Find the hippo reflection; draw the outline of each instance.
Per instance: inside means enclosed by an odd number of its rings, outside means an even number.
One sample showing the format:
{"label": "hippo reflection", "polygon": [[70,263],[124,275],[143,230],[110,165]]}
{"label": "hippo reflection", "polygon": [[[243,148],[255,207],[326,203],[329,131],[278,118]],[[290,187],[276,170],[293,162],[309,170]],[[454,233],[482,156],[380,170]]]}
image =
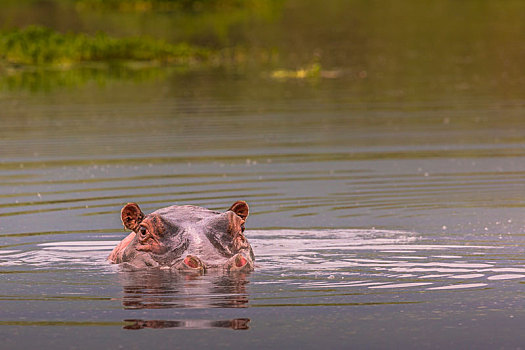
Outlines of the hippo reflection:
{"label": "hippo reflection", "polygon": [[181,274],[170,270],[152,269],[131,271],[124,270],[119,273],[119,279],[123,289],[122,306],[126,309],[163,309],[180,308],[189,309],[228,308],[246,308],[249,302],[247,288],[248,280],[245,273],[225,274],[219,271],[210,271],[204,275],[198,274]]}
{"label": "hippo reflection", "polygon": [[[225,274],[217,270],[204,274],[181,274],[170,270],[156,269],[143,269],[134,271],[124,270],[119,272],[119,280],[123,288],[122,306],[127,310],[173,309],[247,308],[249,300],[246,287],[249,282],[245,273]],[[124,329],[135,330],[147,328],[160,329],[168,328],[185,329],[205,329],[218,328],[240,330],[249,329],[249,318],[219,319],[192,319],[124,319]],[[146,316],[152,314],[144,311],[141,315]],[[186,313],[175,313],[180,316]],[[167,315],[176,315],[169,312]]]}
{"label": "hippo reflection", "polygon": [[132,330],[137,330],[147,328],[159,329],[172,328],[199,329],[222,328],[227,328],[235,330],[246,330],[250,328],[249,325],[250,319],[244,318],[237,318],[239,319],[223,320],[178,320],[174,321],[160,320],[138,320],[132,319],[123,321],[128,324],[122,328]]}
{"label": "hippo reflection", "polygon": [[179,271],[202,272],[208,269],[222,269],[226,271],[240,271],[245,272],[253,270],[255,260],[251,246],[244,235],[245,223],[249,213],[249,207],[245,201],[237,201],[225,212],[221,213],[200,207],[187,205],[181,206],[172,206],[160,209],[148,215],[144,214],[136,203],[127,204],[121,211],[121,218],[124,226],[133,231],[116,246],[108,258],[112,263],[127,263],[130,267],[137,268],[154,267]]}

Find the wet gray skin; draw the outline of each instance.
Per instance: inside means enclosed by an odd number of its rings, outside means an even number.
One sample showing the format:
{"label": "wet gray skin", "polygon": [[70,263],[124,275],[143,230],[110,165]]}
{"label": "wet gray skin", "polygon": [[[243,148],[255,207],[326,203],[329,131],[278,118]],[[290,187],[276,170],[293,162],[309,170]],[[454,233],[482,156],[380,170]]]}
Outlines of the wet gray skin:
{"label": "wet gray skin", "polygon": [[250,209],[245,201],[237,201],[227,211],[222,213],[196,206],[172,206],[160,209],[148,215],[144,214],[136,203],[127,204],[121,211],[121,218],[124,226],[133,232],[117,245],[107,259],[116,264],[125,263],[128,267],[139,268],[152,267],[182,271],[202,272],[208,269],[221,269],[229,271],[252,271],[254,264],[254,255],[251,247],[244,234],[244,225]]}

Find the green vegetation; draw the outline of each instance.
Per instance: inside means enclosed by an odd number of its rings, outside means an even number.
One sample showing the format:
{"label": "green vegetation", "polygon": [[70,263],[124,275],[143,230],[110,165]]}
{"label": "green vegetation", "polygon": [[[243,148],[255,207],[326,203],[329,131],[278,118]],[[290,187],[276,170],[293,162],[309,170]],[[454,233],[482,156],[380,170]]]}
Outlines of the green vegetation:
{"label": "green vegetation", "polygon": [[119,36],[126,35],[147,34],[165,39],[169,42],[187,42],[198,45],[218,49],[247,44],[254,33],[260,33],[260,29],[278,20],[282,13],[285,0],[135,0],[76,0],[71,1],[74,5],[74,10],[79,22],[84,23],[89,27],[96,21],[98,28],[108,33]]}
{"label": "green vegetation", "polygon": [[279,51],[274,45],[253,45],[248,38],[265,26],[279,18],[285,0],[50,0],[44,3],[32,0],[7,0],[0,5],[0,90],[15,90],[48,91],[60,88],[72,88],[92,82],[101,85],[114,81],[140,81],[161,79],[194,71],[216,70],[268,76],[274,70],[281,67]]}
{"label": "green vegetation", "polygon": [[298,79],[313,78],[317,78],[321,76],[321,67],[318,63],[314,63],[308,67],[294,70],[276,70],[272,72],[271,77],[277,79]]}
{"label": "green vegetation", "polygon": [[83,10],[113,11],[126,12],[172,12],[176,11],[189,12],[207,12],[227,10],[232,10],[244,8],[260,8],[266,6],[264,3],[269,1],[251,0],[76,0],[76,9]]}
{"label": "green vegetation", "polygon": [[523,86],[523,46],[518,39],[525,30],[525,2],[521,1],[455,0],[437,0],[426,2],[411,0],[404,2],[369,0],[119,0],[5,0],[0,3],[0,89],[53,89],[57,87],[73,87],[90,82],[165,79],[191,72],[207,74],[211,72],[250,79],[269,79],[285,84],[323,81],[332,78],[351,86],[367,89],[373,85],[392,98],[418,97],[423,90],[435,93],[441,90],[467,92],[487,87],[486,93],[497,91],[504,93]]}
{"label": "green vegetation", "polygon": [[63,34],[48,28],[36,26],[29,27],[0,33],[0,60],[9,65],[56,65],[65,67],[80,63],[91,62],[128,61],[147,62],[157,64],[188,64],[199,61],[207,60],[210,56],[210,51],[202,48],[193,47],[184,43],[174,45],[164,41],[144,37],[122,38],[115,38],[103,33],[99,33],[93,36],[81,33],[69,33]]}

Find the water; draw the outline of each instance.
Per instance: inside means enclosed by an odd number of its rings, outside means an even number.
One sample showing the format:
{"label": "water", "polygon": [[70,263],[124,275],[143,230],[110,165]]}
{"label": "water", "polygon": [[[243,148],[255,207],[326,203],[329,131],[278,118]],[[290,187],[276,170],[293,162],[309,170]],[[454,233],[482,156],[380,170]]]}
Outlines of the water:
{"label": "water", "polygon": [[[478,99],[452,108],[447,99],[426,103],[371,103],[365,107],[345,97],[337,82],[322,82],[316,86],[269,81],[257,87],[265,93],[284,84],[295,96],[272,104],[266,95],[249,102],[209,96],[188,97],[168,83],[123,83],[95,90],[91,87],[2,99],[1,218],[0,274],[2,282],[0,322],[6,350],[32,346],[94,348],[141,348],[153,343],[160,348],[224,346],[265,348],[271,346],[315,348],[376,347],[517,347],[522,345],[525,219],[523,215],[525,174],[522,104]],[[130,200],[140,203],[146,213],[171,204],[193,204],[224,210],[237,199],[247,200],[251,208],[247,232],[257,257],[256,272],[243,276],[182,276],[158,271],[124,272],[105,262],[105,257],[124,234],[119,218],[119,209]],[[198,76],[194,79],[208,79],[224,89],[251,90],[252,82]],[[326,100],[325,89],[332,90],[334,102]]]}
{"label": "water", "polygon": [[[291,348],[523,348],[525,261],[525,143],[522,22],[519,3],[442,2],[430,11],[420,7],[369,7],[366,3],[330,1],[331,6],[289,1],[271,24],[245,25],[246,42],[272,43],[282,49],[278,68],[300,67],[310,62],[314,51],[324,70],[339,73],[311,79],[271,79],[272,67],[211,68],[193,71],[140,72],[128,77],[101,72],[78,79],[72,72],[23,72],[0,79],[0,331],[1,349],[52,348]],[[225,211],[235,200],[245,200],[251,205],[246,232],[256,255],[256,271],[239,277],[211,273],[201,276],[180,275],[163,271],[122,271],[104,259],[125,234],[118,214],[124,204],[137,201],[145,213],[173,204],[192,204]],[[468,14],[470,22],[459,20]]]}

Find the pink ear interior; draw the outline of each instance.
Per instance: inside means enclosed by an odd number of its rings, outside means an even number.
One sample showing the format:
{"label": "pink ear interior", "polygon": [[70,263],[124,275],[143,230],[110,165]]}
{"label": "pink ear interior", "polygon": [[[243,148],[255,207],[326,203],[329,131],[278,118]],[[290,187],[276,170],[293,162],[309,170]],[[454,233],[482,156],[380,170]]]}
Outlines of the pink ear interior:
{"label": "pink ear interior", "polygon": [[124,226],[128,229],[135,231],[137,230],[140,223],[141,223],[145,216],[142,212],[139,206],[135,203],[128,203],[121,211],[121,219]]}
{"label": "pink ear interior", "polygon": [[244,219],[248,218],[249,212],[249,208],[248,204],[244,201],[236,201],[230,208],[229,210],[234,212],[235,213],[240,217]]}

